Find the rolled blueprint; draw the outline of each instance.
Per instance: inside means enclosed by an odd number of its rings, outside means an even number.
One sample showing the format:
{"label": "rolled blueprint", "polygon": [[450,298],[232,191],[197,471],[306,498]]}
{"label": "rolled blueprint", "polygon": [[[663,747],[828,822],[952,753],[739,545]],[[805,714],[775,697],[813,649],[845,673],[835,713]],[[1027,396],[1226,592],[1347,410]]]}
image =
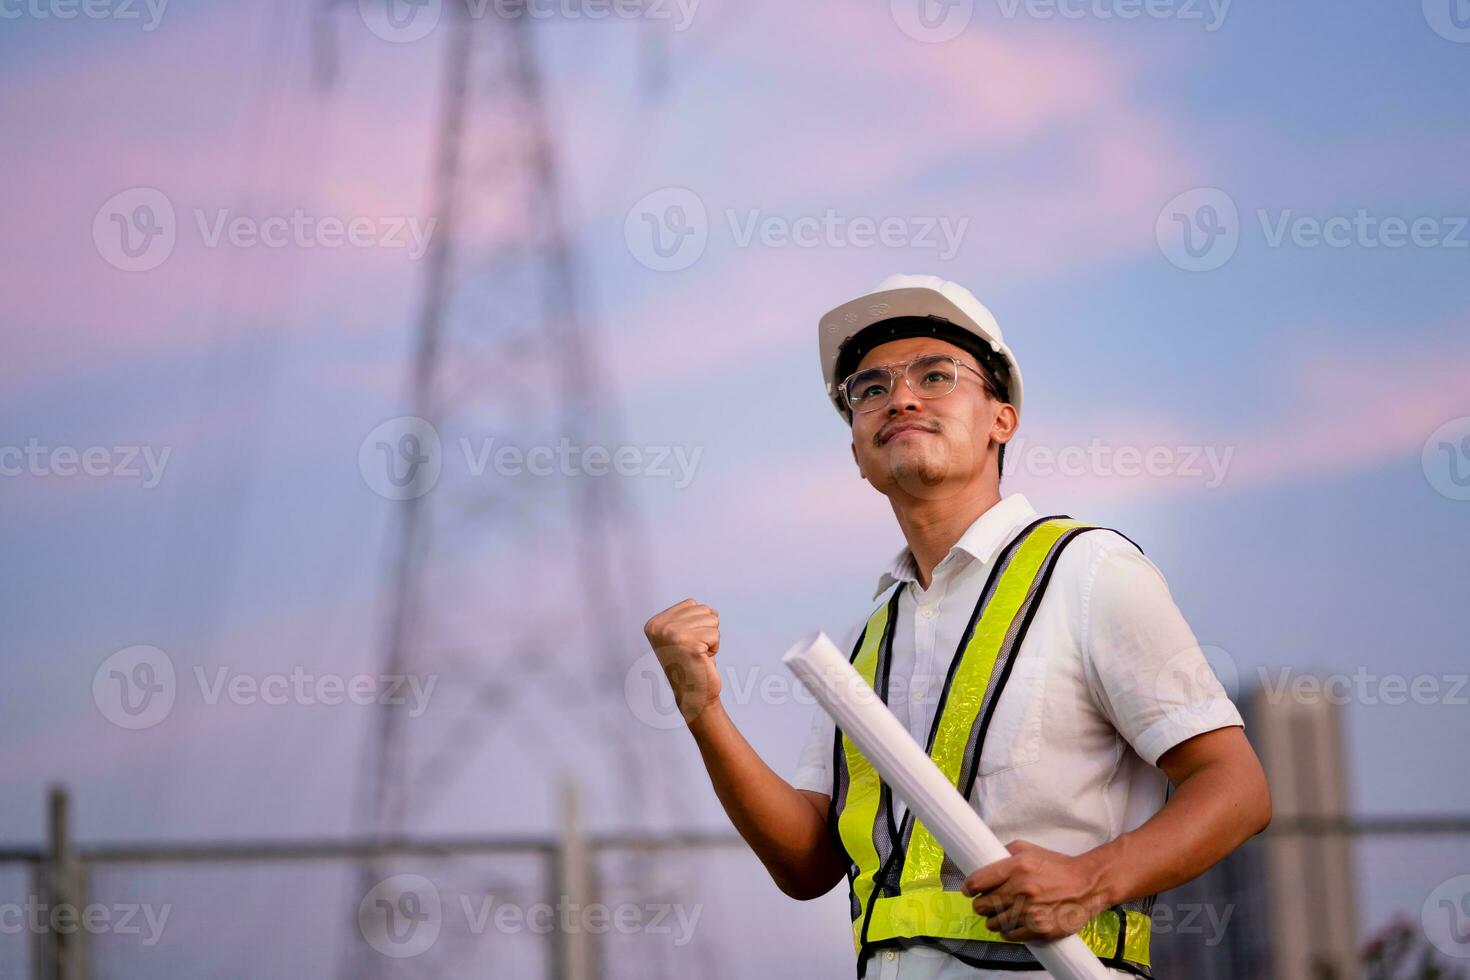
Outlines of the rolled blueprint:
{"label": "rolled blueprint", "polygon": [[[783,655],[783,662],[802,682],[883,779],[925,825],[956,865],[967,873],[1009,857],[1009,852],[960,793],[829,639],[820,632],[802,639]],[[1057,941],[1025,944],[1045,969],[1058,980],[1108,980],[1112,975],[1077,935]]]}

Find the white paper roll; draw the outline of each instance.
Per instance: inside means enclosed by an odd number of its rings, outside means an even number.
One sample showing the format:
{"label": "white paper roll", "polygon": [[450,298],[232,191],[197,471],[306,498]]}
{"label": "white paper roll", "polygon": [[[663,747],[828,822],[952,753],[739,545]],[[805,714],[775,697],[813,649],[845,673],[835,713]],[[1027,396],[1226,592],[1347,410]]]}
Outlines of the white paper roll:
{"label": "white paper roll", "polygon": [[[925,825],[958,867],[967,873],[1010,856],[1008,852],[975,811],[824,633],[819,632],[803,639],[784,654],[783,662],[802,682],[883,779]],[[1044,968],[1058,980],[1107,980],[1112,976],[1077,935],[1056,942],[1026,944]]]}

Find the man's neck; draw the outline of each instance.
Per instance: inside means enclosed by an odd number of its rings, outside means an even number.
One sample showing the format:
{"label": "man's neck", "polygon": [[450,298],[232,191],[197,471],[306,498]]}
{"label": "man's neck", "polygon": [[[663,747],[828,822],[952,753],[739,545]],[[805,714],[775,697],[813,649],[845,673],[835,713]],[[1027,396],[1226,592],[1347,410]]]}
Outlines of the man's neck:
{"label": "man's neck", "polygon": [[910,500],[902,503],[892,502],[896,518],[915,560],[917,578],[921,588],[929,589],[933,571],[970,526],[1001,499],[998,486],[991,484],[974,493],[961,493],[943,500]]}

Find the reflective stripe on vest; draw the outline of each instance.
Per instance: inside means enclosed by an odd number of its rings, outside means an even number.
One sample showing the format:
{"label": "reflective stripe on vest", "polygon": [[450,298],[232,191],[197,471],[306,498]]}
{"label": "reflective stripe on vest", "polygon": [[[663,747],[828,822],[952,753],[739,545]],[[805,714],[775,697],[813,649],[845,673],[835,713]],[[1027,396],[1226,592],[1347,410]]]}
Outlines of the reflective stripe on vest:
{"label": "reflective stripe on vest", "polygon": [[[834,783],[830,823],[848,858],[854,941],[861,969],[865,952],[900,940],[924,938],[1016,945],[988,927],[958,888],[965,873],[946,861],[942,847],[910,810],[897,827],[890,791],[860,752],[838,730],[834,746]],[[986,730],[1056,562],[1068,542],[1094,526],[1062,518],[1043,518],[1026,527],[997,557],[950,666],[926,748],[931,758],[967,799],[973,786]],[[1116,906],[1096,915],[1078,934],[1106,962],[1148,973],[1151,901]],[[901,584],[871,616],[851,656],[854,667],[886,704],[893,633]]]}

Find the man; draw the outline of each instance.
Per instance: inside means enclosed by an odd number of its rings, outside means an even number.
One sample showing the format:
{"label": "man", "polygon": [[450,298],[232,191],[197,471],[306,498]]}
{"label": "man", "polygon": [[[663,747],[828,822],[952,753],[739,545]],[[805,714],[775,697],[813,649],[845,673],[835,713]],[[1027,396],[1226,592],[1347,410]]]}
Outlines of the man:
{"label": "man", "polygon": [[907,546],[878,581],[879,604],[847,637],[853,663],[1004,842],[1013,856],[981,869],[957,869],[820,710],[792,784],[771,771],[741,736],[719,701],[719,620],[716,611],[690,598],[652,617],[644,629],[674,689],[723,807],[784,893],[798,899],[816,898],[847,876],[859,976],[887,980],[1004,977],[1041,967],[1021,943],[1078,934],[1118,974],[1150,976],[1148,944],[1153,896],[1199,875],[1267,825],[1271,813],[1266,781],[1235,708],[1215,678],[1158,570],[1131,541],[1117,532],[1038,515],[1023,496],[998,491],[1004,447],[1016,431],[1023,403],[1021,371],[991,313],[964,288],[931,276],[897,276],[821,318],[819,340],[828,395],[851,428],[853,457],[860,476],[888,498]]}

